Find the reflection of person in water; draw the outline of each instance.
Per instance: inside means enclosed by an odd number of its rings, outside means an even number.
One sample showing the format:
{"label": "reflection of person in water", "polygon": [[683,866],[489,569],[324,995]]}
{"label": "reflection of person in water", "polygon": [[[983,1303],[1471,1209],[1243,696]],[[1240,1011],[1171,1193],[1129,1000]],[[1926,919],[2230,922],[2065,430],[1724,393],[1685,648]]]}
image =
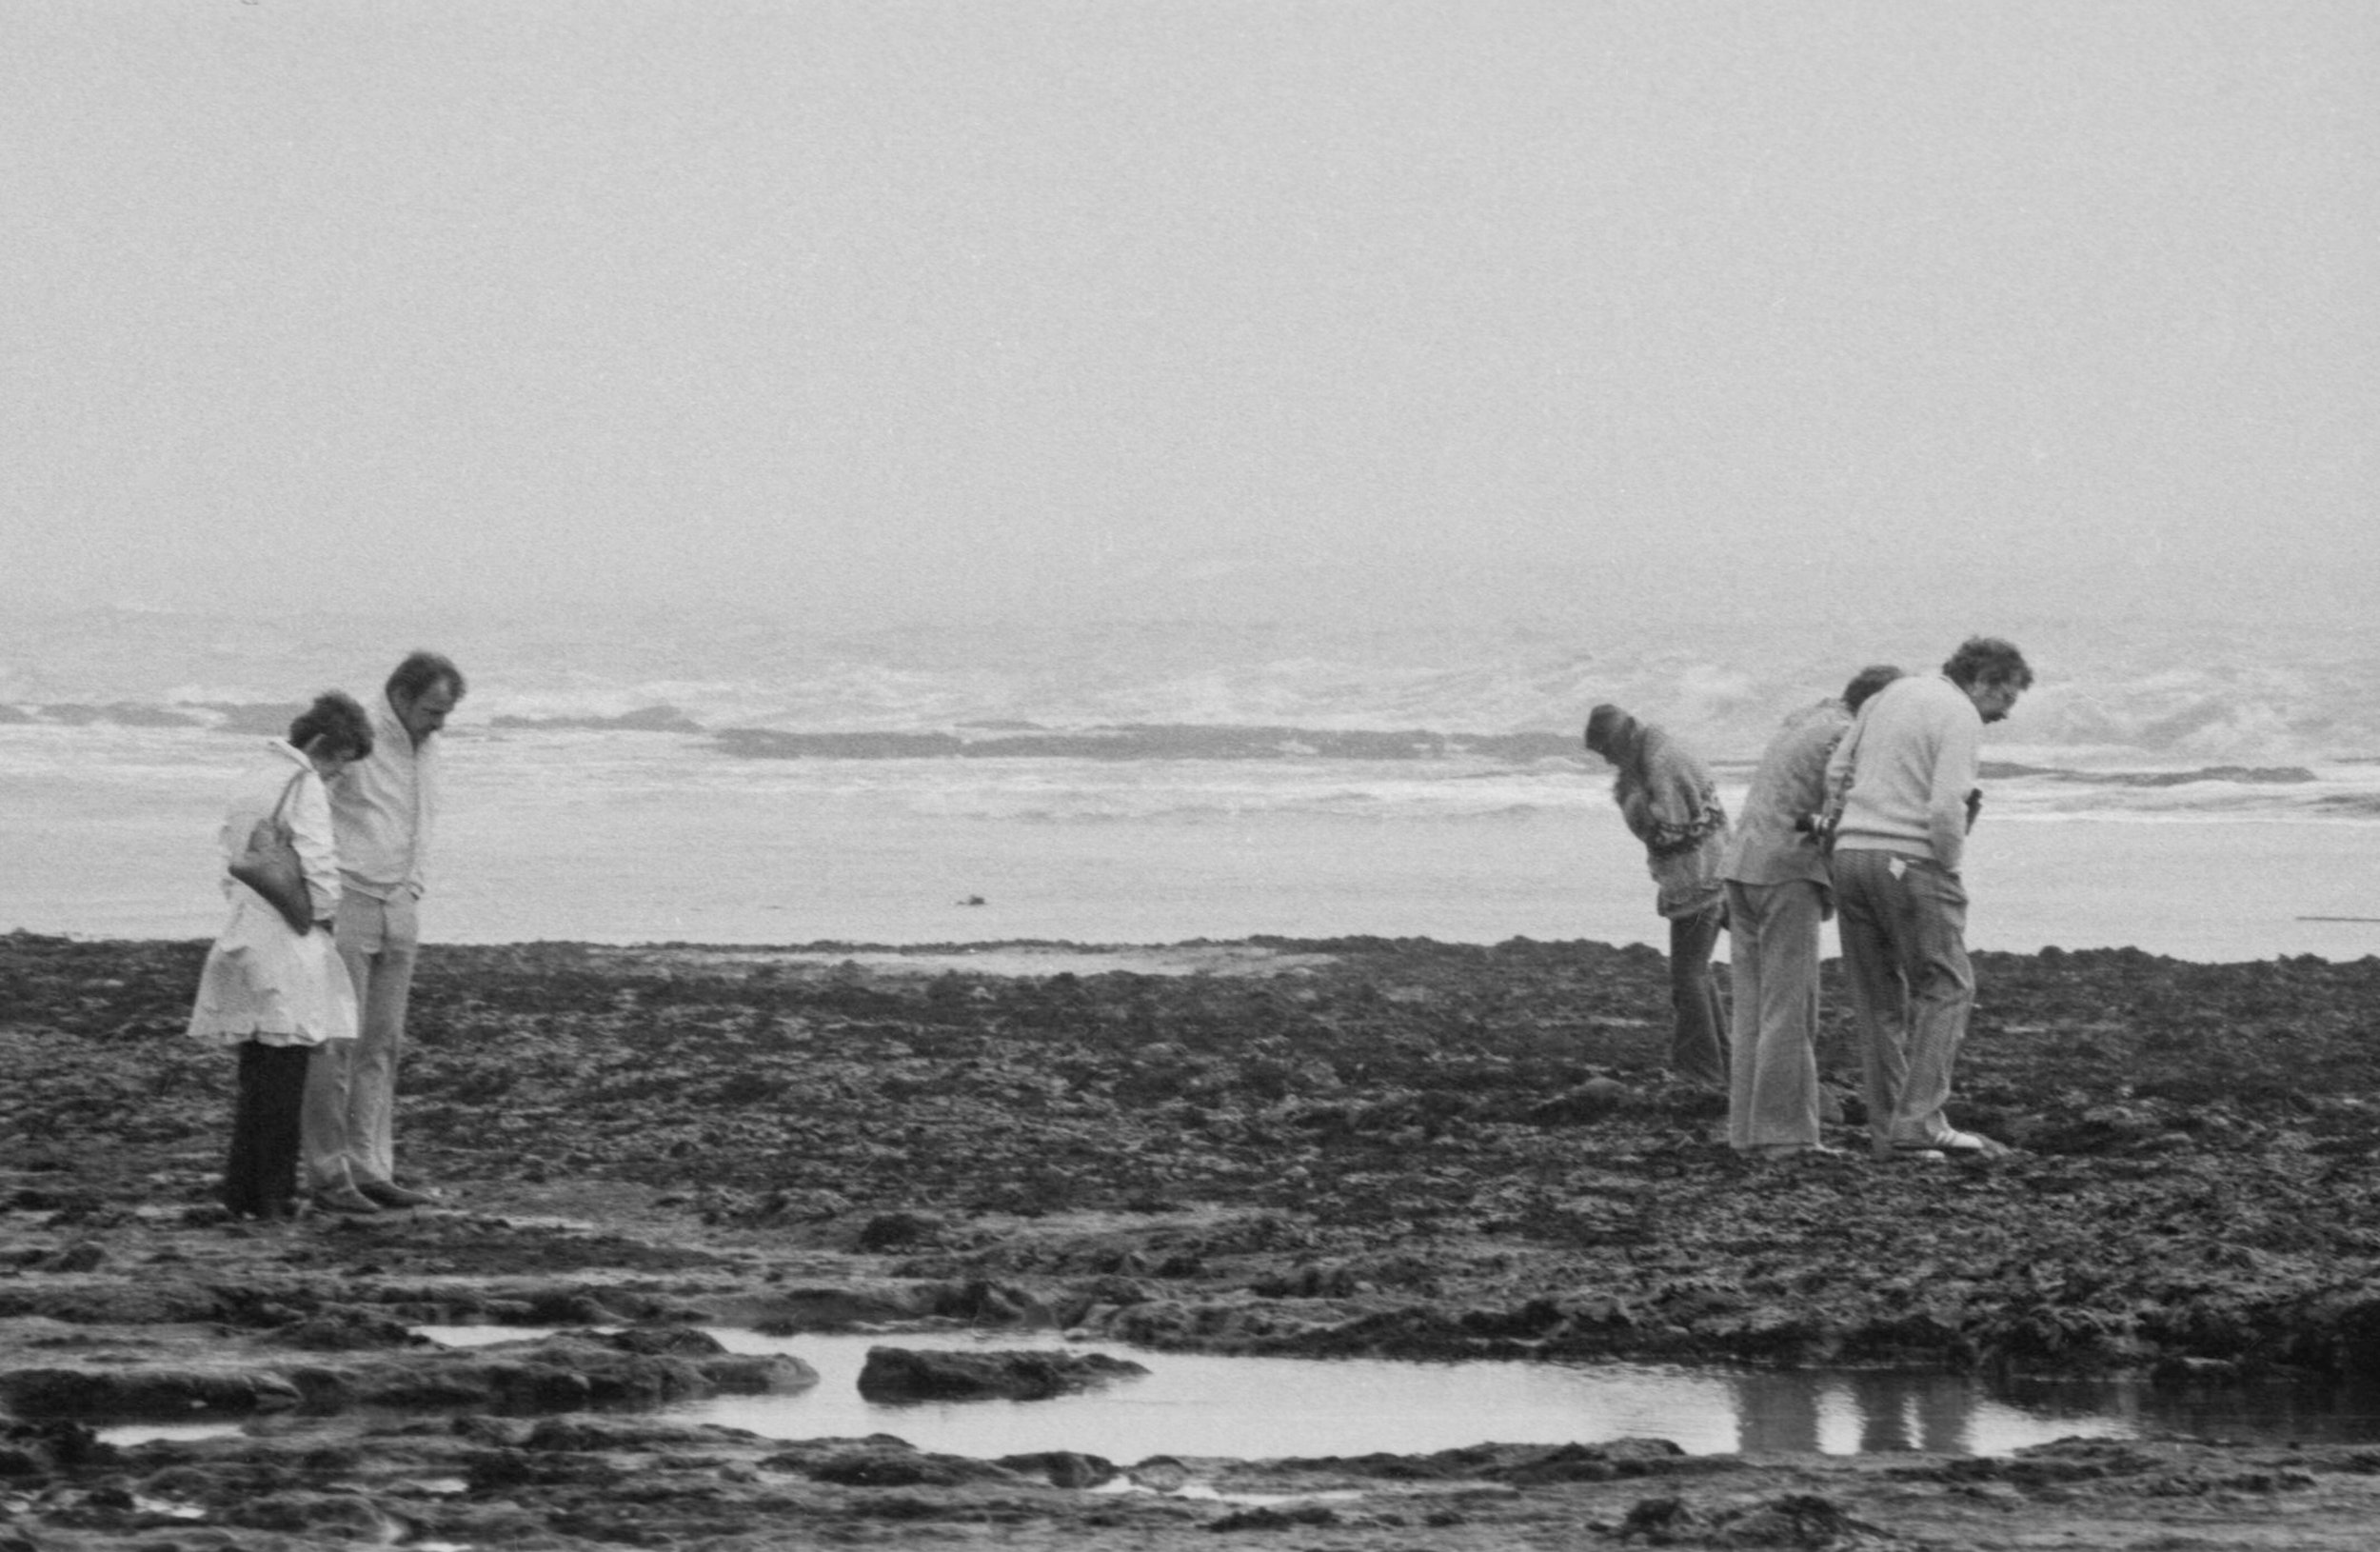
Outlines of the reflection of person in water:
{"label": "reflection of person in water", "polygon": [[1819,1450],[1819,1382],[1807,1374],[1756,1372],[1733,1377],[1740,1453],[1773,1452],[1815,1453]]}
{"label": "reflection of person in water", "polygon": [[1863,1453],[1918,1449],[1941,1453],[1964,1453],[1974,1399],[1974,1383],[1963,1377],[1940,1374],[1877,1371],[1856,1374],[1852,1381],[1853,1400],[1860,1420],[1859,1450]]}
{"label": "reflection of person in water", "polygon": [[[1978,1391],[1973,1380],[1954,1375],[1914,1372],[1872,1371],[1853,1374],[1848,1383],[1850,1408],[1856,1423],[1856,1452],[1967,1453]],[[1845,1382],[1788,1372],[1731,1376],[1740,1453],[1815,1453],[1823,1450],[1822,1410],[1827,1400],[1844,1400]]]}

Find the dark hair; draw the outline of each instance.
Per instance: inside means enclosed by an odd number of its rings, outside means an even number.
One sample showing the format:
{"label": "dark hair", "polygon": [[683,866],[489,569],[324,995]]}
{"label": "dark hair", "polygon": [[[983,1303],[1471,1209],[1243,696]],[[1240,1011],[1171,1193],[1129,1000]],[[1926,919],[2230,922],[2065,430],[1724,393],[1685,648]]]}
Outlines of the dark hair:
{"label": "dark hair", "polygon": [[1863,668],[1848,682],[1840,698],[1848,710],[1856,713],[1864,703],[1887,686],[1905,675],[1905,671],[1895,665],[1872,665]]}
{"label": "dark hair", "polygon": [[309,708],[293,720],[288,732],[288,743],[302,750],[318,737],[327,738],[331,747],[346,751],[351,759],[364,759],[371,753],[375,743],[368,716],[357,701],[341,691],[327,691],[315,698]]}
{"label": "dark hair", "polygon": [[425,650],[414,650],[402,661],[387,681],[386,689],[390,700],[414,701],[442,680],[450,686],[454,698],[459,701],[466,695],[467,686],[461,671],[450,659],[442,654]]}
{"label": "dark hair", "polygon": [[2016,647],[2001,638],[1969,637],[1942,666],[1944,675],[1964,688],[1982,684],[2009,685],[2019,690],[2030,689],[2033,680],[2033,671]]}
{"label": "dark hair", "polygon": [[1583,732],[1583,744],[1590,751],[1611,758],[1634,726],[1634,720],[1617,706],[1603,702],[1593,708]]}

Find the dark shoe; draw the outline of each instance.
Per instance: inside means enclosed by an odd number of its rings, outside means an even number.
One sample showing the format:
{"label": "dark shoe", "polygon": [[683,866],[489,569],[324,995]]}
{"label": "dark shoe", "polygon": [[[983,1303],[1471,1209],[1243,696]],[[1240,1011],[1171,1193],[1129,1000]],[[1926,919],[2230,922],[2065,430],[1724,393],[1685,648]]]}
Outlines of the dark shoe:
{"label": "dark shoe", "polygon": [[408,1208],[430,1204],[435,1199],[426,1193],[411,1189],[391,1182],[365,1181],[357,1184],[356,1190],[375,1204],[387,1208]]}
{"label": "dark shoe", "polygon": [[336,1189],[316,1191],[311,1198],[312,1204],[319,1210],[335,1213],[362,1215],[374,1214],[381,1210],[377,1204],[352,1187],[341,1187]]}

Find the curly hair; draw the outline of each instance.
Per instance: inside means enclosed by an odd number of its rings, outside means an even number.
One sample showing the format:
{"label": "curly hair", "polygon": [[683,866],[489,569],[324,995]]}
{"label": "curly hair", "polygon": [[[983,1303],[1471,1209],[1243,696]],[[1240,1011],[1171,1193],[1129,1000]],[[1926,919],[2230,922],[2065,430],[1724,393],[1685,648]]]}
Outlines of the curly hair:
{"label": "curly hair", "polygon": [[363,759],[371,754],[375,742],[368,716],[359,703],[346,693],[333,690],[318,695],[307,709],[293,720],[288,731],[288,744],[303,750],[318,737],[327,738],[331,748],[345,751],[349,759]]}
{"label": "curly hair", "polygon": [[2033,681],[2033,672],[2015,645],[1999,638],[1976,636],[1967,639],[1942,666],[1942,674],[1963,687],[1983,684],[2009,685],[2019,690],[2030,689]]}

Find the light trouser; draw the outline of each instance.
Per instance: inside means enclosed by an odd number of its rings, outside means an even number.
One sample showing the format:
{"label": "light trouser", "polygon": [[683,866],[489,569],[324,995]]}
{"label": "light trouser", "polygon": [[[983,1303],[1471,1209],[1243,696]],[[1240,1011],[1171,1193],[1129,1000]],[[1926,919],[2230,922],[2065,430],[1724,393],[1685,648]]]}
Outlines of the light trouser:
{"label": "light trouser", "polygon": [[1724,907],[1716,904],[1692,915],[1670,918],[1670,969],[1674,1020],[1669,1066],[1676,1075],[1723,1090],[1728,1081],[1724,1041],[1727,1019],[1710,965],[1724,920]]}
{"label": "light trouser", "polygon": [[1727,883],[1733,1006],[1729,1145],[1740,1151],[1814,1147],[1819,1144],[1819,1087],[1814,1043],[1821,925],[1825,912],[1822,885],[1807,881],[1763,884]]}
{"label": "light trouser", "polygon": [[397,1071],[418,945],[416,897],[403,889],[385,902],[349,887],[343,895],[334,925],[336,945],[355,987],[360,1033],[353,1041],[328,1041],[316,1047],[308,1071],[305,1105],[305,1150],[308,1183],[316,1191],[393,1181],[393,1112]]}
{"label": "light trouser", "polygon": [[1878,850],[1837,849],[1833,863],[1843,959],[1863,1037],[1863,1079],[1873,1144],[1920,1146],[1946,1138],[1953,1131],[1943,1112],[1973,1001],[1974,981],[1963,941],[1968,899],[1958,878],[1930,862]]}

